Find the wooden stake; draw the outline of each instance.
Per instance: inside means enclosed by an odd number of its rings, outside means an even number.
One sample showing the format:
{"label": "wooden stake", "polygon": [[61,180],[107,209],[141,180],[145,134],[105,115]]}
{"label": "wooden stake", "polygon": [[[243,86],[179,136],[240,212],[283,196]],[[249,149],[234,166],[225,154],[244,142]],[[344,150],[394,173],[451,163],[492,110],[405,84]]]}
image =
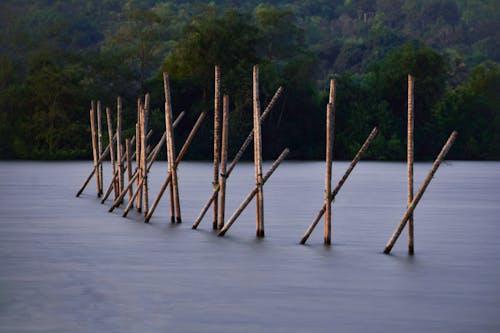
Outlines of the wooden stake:
{"label": "wooden stake", "polygon": [[419,189],[414,197],[412,201],[408,206],[399,224],[393,233],[386,245],[384,251],[385,254],[389,254],[397,239],[401,233],[406,223],[414,211],[425,191],[432,179],[439,166],[453,144],[455,140],[457,135],[457,131],[453,131],[434,162],[431,168]]}
{"label": "wooden stake", "polygon": [[[413,135],[414,127],[414,81],[412,76],[408,75],[408,113],[407,122],[408,120],[407,129],[407,162],[408,184],[408,206],[413,200],[413,182],[414,147],[414,133]],[[413,213],[408,220],[408,254],[413,256],[414,252],[414,234]]]}
{"label": "wooden stake", "polygon": [[[102,154],[102,144],[103,146],[102,139],[102,121],[101,102],[97,100],[97,114],[96,112],[97,120],[97,133],[98,153],[99,158]],[[99,190],[99,198],[103,193],[103,167],[101,162],[98,167]]]}
{"label": "wooden stake", "polygon": [[167,139],[167,153],[168,157],[169,171],[172,175],[172,180],[171,185],[173,189],[173,193],[175,214],[175,219],[176,223],[182,223],[180,204],[178,187],[178,183],[176,166],[175,147],[173,131],[172,124],[172,111],[171,102],[170,87],[169,78],[167,73],[163,73],[164,82],[165,98],[165,116]]}
{"label": "wooden stake", "polygon": [[259,69],[256,64],[253,68],[253,101],[254,147],[254,154],[255,178],[257,190],[256,207],[256,237],[264,237],[264,206],[263,195],[262,162],[261,128],[260,123],[260,112],[259,89]]}
{"label": "wooden stake", "polygon": [[[349,166],[342,177],[338,182],[336,186],[330,195],[330,202],[333,204],[336,196],[354,168],[375,137],[377,133],[377,129],[378,128],[374,127],[362,146],[357,153],[351,162]],[[320,210],[317,215],[308,228],[306,232],[300,242],[301,244],[305,244],[310,235],[321,218],[325,212],[326,208],[325,203]]]}
{"label": "wooden stake", "polygon": [[[108,132],[109,142],[112,142],[113,134],[112,122],[111,117],[111,112],[109,108],[106,108],[106,113],[108,128]],[[112,170],[112,174],[113,176],[116,172],[115,153],[113,144],[111,144],[110,147],[110,154]],[[118,195],[116,184],[115,180],[113,178],[113,185],[115,197],[115,200]]]}
{"label": "wooden stake", "polygon": [[[247,196],[236,211],[232,215],[218,234],[218,236],[224,236],[227,231],[232,225],[247,206],[258,192],[258,185],[255,185],[251,192]],[[289,148],[286,148],[271,166],[267,173],[263,176],[262,181],[263,185],[270,177],[283,160],[285,159],[289,152]]]}
{"label": "wooden stake", "polygon": [[223,100],[223,110],[222,133],[221,154],[220,171],[219,188],[218,207],[217,228],[218,230],[222,229],[224,225],[225,211],[225,202],[226,182],[227,174],[226,176],[227,162],[228,129],[229,123],[229,99],[227,95],[224,95]]}
{"label": "wooden stake", "polygon": [[[93,102],[90,111],[89,115],[90,113],[91,134],[92,149],[94,168],[98,167],[97,166],[97,158],[98,160],[97,152],[96,141],[95,120],[95,112],[93,108]],[[98,197],[100,197],[100,184],[99,179],[97,174],[96,181],[96,192]]]}
{"label": "wooden stake", "polygon": [[[196,122],[188,136],[185,141],[183,146],[180,151],[176,159],[175,163],[175,167],[177,167],[183,157],[200,126],[202,122],[206,115],[206,112],[202,112],[199,116]],[[145,223],[148,223],[154,212],[164,192],[172,179],[172,175],[170,171],[167,177],[161,187],[159,192],[146,217]]]}
{"label": "wooden stake", "polygon": [[334,104],[330,102],[327,106],[326,135],[326,164],[325,187],[325,196],[324,200],[325,204],[324,236],[324,245],[331,245],[331,204],[330,197],[331,189],[332,167],[332,158],[334,126]]}
{"label": "wooden stake", "polygon": [[[227,170],[226,175],[226,181],[230,175],[232,171],[236,165],[243,155],[246,149],[252,141],[254,136],[254,131],[252,129],[232,161]],[[196,229],[201,222],[206,213],[214,201],[217,196],[219,191],[219,187],[215,187],[212,194],[205,205],[202,209],[199,215],[193,224],[192,229]],[[265,120],[272,109],[277,100],[283,91],[283,87],[279,87],[263,113],[262,114],[260,119],[261,123]]]}
{"label": "wooden stake", "polygon": [[[221,132],[220,127],[220,110],[221,88],[221,78],[220,67],[216,64],[215,69],[214,105],[214,160],[213,158],[214,169],[213,186],[215,187],[219,185],[219,175],[220,153],[220,149],[221,141],[220,136]],[[215,198],[213,210],[213,215],[212,226],[213,230],[217,230],[218,224],[217,220],[218,218],[218,207],[217,198]]]}

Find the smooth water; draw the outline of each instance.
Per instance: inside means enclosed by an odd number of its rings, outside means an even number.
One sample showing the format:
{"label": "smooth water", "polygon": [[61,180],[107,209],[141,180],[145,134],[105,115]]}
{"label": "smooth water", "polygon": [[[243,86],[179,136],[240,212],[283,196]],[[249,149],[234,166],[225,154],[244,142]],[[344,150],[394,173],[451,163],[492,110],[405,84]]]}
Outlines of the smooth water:
{"label": "smooth water", "polygon": [[[406,255],[406,228],[389,256],[382,254],[383,248],[403,214],[406,203],[406,164],[400,163],[360,162],[342,189],[333,207],[332,247],[322,246],[322,221],[305,246],[298,244],[309,223],[322,205],[324,178],[324,162],[284,162],[264,187],[266,238],[255,239],[255,207],[252,203],[222,239],[211,231],[211,209],[196,232],[191,226],[212,190],[212,167],[210,163],[183,162],[179,169],[181,203],[183,224],[171,225],[167,196],[163,199],[150,224],[144,224],[139,213],[131,212],[127,218],[121,218],[122,208],[107,213],[111,201],[101,205],[96,197],[94,179],[79,199],[75,195],[91,167],[91,162],[0,162],[0,332],[429,332],[500,332],[500,162],[448,162],[441,166],[415,212],[415,257]],[[227,218],[231,215],[252,187],[253,165],[240,164],[228,180]],[[154,198],[166,174],[166,163],[159,162],[153,167],[150,177],[150,201]],[[417,163],[415,167],[415,190],[419,187],[431,163]],[[347,167],[347,162],[334,162],[334,184]]]}

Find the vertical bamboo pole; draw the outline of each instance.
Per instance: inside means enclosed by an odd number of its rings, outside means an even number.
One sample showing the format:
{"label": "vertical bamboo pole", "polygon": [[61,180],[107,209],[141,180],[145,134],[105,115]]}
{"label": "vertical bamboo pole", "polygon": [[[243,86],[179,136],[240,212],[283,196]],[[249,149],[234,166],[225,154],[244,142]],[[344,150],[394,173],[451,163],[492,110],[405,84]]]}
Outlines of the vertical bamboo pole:
{"label": "vertical bamboo pole", "polygon": [[256,64],[253,68],[253,114],[254,136],[254,155],[255,177],[257,189],[256,208],[256,237],[264,237],[264,216],[263,212],[264,208],[263,194],[262,169],[262,155],[261,134],[260,113],[259,88],[259,69]]}
{"label": "vertical bamboo pole", "polygon": [[[412,76],[408,74],[408,103],[407,110],[408,114],[407,125],[407,162],[408,184],[408,204],[409,206],[413,199],[413,186],[414,182],[413,179],[414,171],[413,173],[414,155],[414,87],[414,80]],[[413,256],[414,252],[414,233],[413,214],[411,214],[408,220],[408,254]]]}
{"label": "vertical bamboo pole", "polygon": [[[220,153],[220,112],[221,85],[221,78],[220,67],[216,65],[214,74],[215,78],[214,83],[215,87],[214,91],[214,157],[213,161],[214,167],[214,173],[213,184],[214,188],[219,185],[219,175]],[[213,221],[212,226],[215,231],[218,226],[218,202],[217,198],[214,199],[213,214]]]}
{"label": "vertical bamboo pole", "polygon": [[324,245],[331,245],[331,202],[330,198],[331,194],[332,162],[333,158],[334,123],[335,109],[334,107],[336,90],[335,87],[335,80],[330,80],[330,90],[329,101],[326,112],[326,159],[325,186],[325,197],[324,234]]}
{"label": "vertical bamboo pole", "polygon": [[[113,130],[112,125],[111,112],[109,108],[106,108],[106,113],[108,129],[109,142],[112,143],[113,141]],[[110,154],[112,170],[112,175],[115,175],[116,171],[115,155],[114,146],[113,144],[110,144]],[[118,195],[117,191],[116,190],[116,186],[114,186],[114,190],[115,190],[114,194],[114,198],[116,199]],[[112,176],[112,180],[113,184],[115,184],[115,180]]]}
{"label": "vertical bamboo pole", "polygon": [[[96,142],[95,121],[95,111],[92,106],[89,113],[90,116],[91,134],[92,151],[94,168],[97,168],[97,151]],[[98,197],[100,196],[99,187],[99,179],[100,178],[96,177],[96,192]]]}
{"label": "vertical bamboo pole", "polygon": [[148,181],[147,158],[147,140],[146,136],[148,124],[149,117],[150,99],[150,95],[146,93],[144,107],[142,111],[141,124],[141,159],[142,181],[142,197],[143,211],[147,216],[148,210]]}
{"label": "vertical bamboo pole", "polygon": [[229,99],[227,95],[224,95],[223,100],[223,107],[222,130],[221,155],[220,168],[219,190],[218,207],[218,216],[217,229],[220,230],[224,227],[225,209],[225,202],[227,171],[227,152],[228,146],[229,104]]}
{"label": "vertical bamboo pole", "polygon": [[117,183],[118,193],[121,193],[123,191],[124,173],[124,168],[122,158],[123,153],[122,140],[121,135],[122,137],[122,104],[121,99],[118,95],[117,100],[117,126],[116,133],[117,155],[117,170],[118,176]]}
{"label": "vertical bamboo pole", "polygon": [[[102,121],[101,102],[97,100],[97,110],[96,108],[97,114],[96,112],[97,120],[97,136],[98,150],[98,154],[99,158],[103,153],[103,149],[102,148],[103,144],[102,137]],[[103,165],[99,164],[98,168],[99,188],[99,198],[103,193]]]}
{"label": "vertical bamboo pole", "polygon": [[[126,154],[127,174],[128,181],[129,183],[132,178],[132,157],[130,143],[130,139],[126,138],[128,139],[125,140]],[[132,186],[130,186],[128,192],[128,202],[132,201],[133,190]]]}
{"label": "vertical bamboo pole", "polygon": [[167,72],[163,74],[164,77],[165,101],[165,116],[167,136],[167,151],[168,157],[169,171],[172,175],[171,187],[173,188],[174,207],[175,211],[175,217],[176,223],[181,223],[182,221],[179,196],[178,184],[177,169],[175,153],[175,146],[173,133],[172,118],[172,113],[171,100],[169,78]]}
{"label": "vertical bamboo pole", "polygon": [[[140,169],[141,171],[141,128],[142,108],[142,104],[140,98],[138,98],[137,103],[137,112],[136,135],[136,171],[137,169],[136,185],[140,194],[141,190],[141,181],[142,183],[141,175]],[[142,194],[136,196],[136,210],[141,213],[142,207]]]}
{"label": "vertical bamboo pole", "polygon": [[417,192],[414,197],[412,201],[408,206],[399,224],[394,231],[391,237],[387,243],[384,250],[384,254],[389,254],[397,239],[401,233],[406,223],[410,217],[413,213],[420,200],[438,168],[456,139],[457,131],[453,131],[437,157],[422,184]]}

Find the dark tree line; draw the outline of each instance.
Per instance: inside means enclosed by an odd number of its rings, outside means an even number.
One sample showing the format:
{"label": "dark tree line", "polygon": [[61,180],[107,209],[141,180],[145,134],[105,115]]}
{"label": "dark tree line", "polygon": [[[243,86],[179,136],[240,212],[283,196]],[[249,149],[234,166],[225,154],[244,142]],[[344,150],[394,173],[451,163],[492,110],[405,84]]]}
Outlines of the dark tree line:
{"label": "dark tree line", "polygon": [[[323,159],[325,110],[329,78],[335,78],[338,84],[335,147],[335,159],[348,159],[353,155],[373,126],[379,126],[380,133],[368,153],[370,158],[384,160],[404,158],[406,115],[406,77],[410,72],[415,78],[415,104],[416,158],[431,159],[453,128],[459,130],[459,137],[449,158],[468,159],[500,159],[499,49],[500,13],[495,1],[464,0],[290,1],[273,1],[266,4],[255,1],[215,1],[209,4],[192,1],[120,1],[116,0],[86,1],[9,1],[0,3],[0,158],[55,159],[90,158],[88,114],[90,100],[99,99],[113,110],[119,94],[124,100],[124,132],[130,136],[134,131],[136,97],[151,92],[153,107],[151,122],[157,140],[164,129],[162,71],[169,71],[172,80],[174,112],[186,111],[186,117],[175,133],[182,140],[200,112],[213,109],[213,65],[221,64],[223,92],[231,99],[230,150],[233,155],[251,128],[251,67],[259,63],[261,70],[261,101],[264,107],[280,85],[286,91],[263,126],[264,157],[276,156],[284,146],[290,147],[293,157],[299,159]],[[189,158],[208,159],[210,155],[211,122],[206,121],[188,154]]]}

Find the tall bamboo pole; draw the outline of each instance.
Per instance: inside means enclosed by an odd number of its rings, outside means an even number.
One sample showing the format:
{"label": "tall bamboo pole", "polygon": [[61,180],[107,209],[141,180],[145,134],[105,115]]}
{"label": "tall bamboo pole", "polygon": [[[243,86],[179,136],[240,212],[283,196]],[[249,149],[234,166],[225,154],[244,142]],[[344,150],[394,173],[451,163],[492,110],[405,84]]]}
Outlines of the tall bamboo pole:
{"label": "tall bamboo pole", "polygon": [[229,97],[224,94],[223,101],[222,137],[221,148],[220,175],[219,184],[218,211],[217,228],[218,230],[222,229],[224,225],[225,211],[226,180],[227,176],[226,172],[227,166],[227,159],[229,120]]}
{"label": "tall bamboo pole", "polygon": [[[207,113],[203,111],[199,116],[196,122],[191,130],[182,147],[176,159],[175,164],[176,168],[178,166],[194,137]],[[145,223],[148,223],[154,212],[164,192],[172,179],[172,175],[170,172],[161,187],[154,202],[150,208],[147,217],[146,215]]]}
{"label": "tall bamboo pole", "polygon": [[[214,188],[219,185],[219,178],[220,152],[221,139],[220,138],[221,131],[220,127],[220,116],[221,83],[221,76],[220,67],[216,64],[215,69],[214,78],[215,76],[214,85],[214,151],[214,156],[213,163],[214,167],[213,178],[213,184]],[[216,231],[218,227],[218,208],[217,197],[214,200],[212,227]]]}
{"label": "tall bamboo pole", "polygon": [[255,179],[257,188],[256,209],[256,237],[264,237],[264,204],[263,197],[262,164],[262,152],[261,137],[260,114],[259,87],[259,69],[256,64],[253,68],[253,114],[254,136],[254,163]]}
{"label": "tall bamboo pole", "polygon": [[[108,131],[109,142],[112,142],[113,138],[113,132],[111,114],[110,108],[106,107],[106,115],[107,119]],[[110,147],[110,154],[112,170],[112,174],[113,176],[116,172],[115,153],[113,144],[111,144]],[[115,197],[115,200],[118,195],[118,193],[116,187],[116,182],[113,178],[113,185]]]}
{"label": "tall bamboo pole", "polygon": [[[225,234],[232,225],[258,192],[258,185],[255,185],[251,192],[247,196],[240,205],[239,207],[232,215],[225,224],[218,234],[218,236],[224,236]],[[263,184],[267,181],[283,160],[284,160],[290,151],[287,147],[274,162],[266,173],[262,179]]]}
{"label": "tall bamboo pole", "polygon": [[[127,178],[129,182],[130,181],[132,177],[132,158],[130,140],[128,138],[125,140],[126,154]],[[128,202],[132,201],[133,189],[131,186],[128,191]]]}
{"label": "tall bamboo pole", "polygon": [[332,165],[333,157],[334,126],[336,89],[335,80],[330,80],[330,88],[329,101],[326,112],[326,161],[325,184],[325,194],[324,203],[325,207],[324,232],[324,245],[331,245],[331,202],[330,198],[331,192]]}
{"label": "tall bamboo pole", "polygon": [[422,184],[417,192],[414,197],[412,201],[408,206],[399,224],[393,233],[386,245],[384,251],[385,254],[389,254],[397,239],[401,233],[406,223],[410,217],[413,213],[420,200],[438,168],[456,139],[457,131],[453,131],[434,162]]}
{"label": "tall bamboo pole", "polygon": [[[336,196],[354,168],[375,137],[378,131],[376,127],[374,127],[362,146],[357,153],[351,162],[349,166],[342,177],[338,182],[334,189],[330,195],[330,202],[333,204]],[[303,237],[300,242],[301,244],[305,244],[310,235],[321,218],[325,212],[326,207],[324,203],[323,206],[318,213],[315,218],[311,223]]]}
{"label": "tall bamboo pole", "polygon": [[[136,168],[137,172],[136,183],[136,187],[140,191],[142,190],[141,185],[142,179],[142,175],[140,171],[141,169],[141,130],[142,108],[142,103],[140,98],[138,98],[137,103],[137,112],[136,135]],[[141,213],[142,207],[142,194],[137,196],[136,201],[136,210]]]}
{"label": "tall bamboo pole", "polygon": [[149,93],[145,95],[144,109],[143,107],[141,122],[141,168],[142,172],[141,176],[142,180],[142,197],[143,211],[146,216],[148,209],[148,181],[147,158],[147,143],[146,134],[148,125],[150,104],[150,97]]}
{"label": "tall bamboo pole", "polygon": [[[96,112],[97,120],[97,133],[98,153],[99,158],[103,153],[102,148],[103,144],[102,135],[102,121],[101,102],[97,100],[97,110],[96,108],[97,114]],[[98,167],[99,190],[99,198],[103,193],[103,167],[101,162]]]}
{"label": "tall bamboo pole", "polygon": [[[408,206],[413,200],[413,193],[414,191],[413,186],[414,182],[413,179],[414,171],[413,173],[414,155],[414,85],[414,80],[412,76],[408,74],[408,103],[407,110],[408,114],[407,121],[407,162],[408,184]],[[408,220],[408,254],[413,256],[414,252],[414,233],[413,214],[411,214]]]}
{"label": "tall bamboo pole", "polygon": [[178,186],[177,167],[175,161],[176,160],[175,153],[175,147],[172,124],[172,112],[171,101],[170,88],[169,77],[167,73],[163,73],[164,82],[165,98],[165,117],[167,137],[167,153],[168,157],[169,171],[172,175],[172,180],[171,185],[173,189],[173,193],[175,214],[175,220],[177,224],[182,222],[179,194]]}
{"label": "tall bamboo pole", "polygon": [[122,140],[122,105],[121,98],[117,96],[117,126],[116,133],[117,141],[116,139],[117,151],[117,169],[118,177],[117,182],[118,194],[123,190],[124,174],[124,169],[122,157],[123,153]]}
{"label": "tall bamboo pole", "polygon": [[[95,118],[95,111],[93,107],[93,102],[89,113],[90,116],[91,134],[92,151],[94,168],[97,168],[97,161],[98,157],[97,155],[98,153],[96,145],[96,139]],[[100,197],[100,184],[99,179],[97,174],[96,179],[96,192],[98,197]]]}
{"label": "tall bamboo pole", "polygon": [[[243,155],[249,145],[253,139],[254,133],[253,129],[252,129],[243,143],[227,169],[226,176],[226,181],[230,175],[232,171],[236,165]],[[211,195],[205,205],[202,209],[192,226],[192,229],[196,229],[201,222],[206,213],[214,201],[217,197],[219,190],[218,185],[213,191]],[[268,104],[265,110],[262,114],[260,120],[261,124],[265,120],[272,109],[277,100],[283,91],[283,87],[279,87]]]}

